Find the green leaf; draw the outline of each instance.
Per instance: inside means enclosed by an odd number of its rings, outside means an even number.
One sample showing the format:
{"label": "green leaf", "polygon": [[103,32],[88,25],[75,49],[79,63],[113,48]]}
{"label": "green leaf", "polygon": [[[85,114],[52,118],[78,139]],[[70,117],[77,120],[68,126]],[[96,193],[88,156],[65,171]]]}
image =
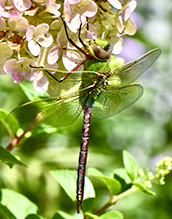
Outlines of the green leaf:
{"label": "green leaf", "polygon": [[[85,212],[89,211],[93,206],[94,202],[94,198],[89,198],[85,197],[87,198],[83,199],[82,206],[82,211]],[[85,190],[84,193],[85,195]]]}
{"label": "green leaf", "polygon": [[9,113],[9,112],[3,109],[0,109],[0,118],[1,120],[5,120],[7,116]]}
{"label": "green leaf", "polygon": [[122,180],[127,184],[131,183],[131,180],[128,175],[126,171],[126,169],[122,168],[118,168],[114,170],[113,174],[115,178],[116,179],[121,182]]}
{"label": "green leaf", "polygon": [[[77,175],[77,171],[71,170],[53,170],[49,172],[53,175],[53,176],[58,182],[62,188],[63,188],[70,198],[74,201],[76,201],[76,185]],[[85,180],[84,197],[84,199],[89,198],[94,198],[95,196],[95,194],[94,189],[90,180],[86,177]]]}
{"label": "green leaf", "polygon": [[88,167],[88,175],[93,175],[100,176],[104,176],[102,172],[101,172],[95,168],[90,167],[89,169]]}
{"label": "green leaf", "polygon": [[17,119],[13,116],[10,117],[10,120],[8,120],[8,118],[9,112],[5,110],[1,109],[0,110],[0,122],[2,122],[12,137],[13,136],[14,136],[17,131],[20,127]]}
{"label": "green leaf", "polygon": [[143,192],[149,195],[154,195],[152,196],[156,195],[156,193],[150,190],[142,184],[140,183],[132,183]]}
{"label": "green leaf", "polygon": [[108,212],[100,216],[102,217],[99,218],[106,219],[124,219],[124,218],[123,214],[117,211],[110,211],[112,212]]}
{"label": "green leaf", "polygon": [[11,153],[1,146],[0,147],[0,160],[11,167],[13,164],[17,164],[21,165],[26,166],[26,165],[14,157]]}
{"label": "green leaf", "polygon": [[65,191],[72,200],[75,201],[76,199],[76,171],[70,170],[66,170],[60,169],[62,170],[54,170],[50,171],[50,172],[55,179],[57,180],[60,185]]}
{"label": "green leaf", "polygon": [[44,218],[39,215],[35,214],[30,214],[26,216],[25,219],[42,219]]}
{"label": "green leaf", "polygon": [[119,193],[121,189],[121,185],[119,181],[113,178],[106,176],[105,176],[99,171],[94,168],[91,168],[89,171],[89,175],[99,179],[104,182],[107,187],[112,194],[115,195]]}
{"label": "green leaf", "polygon": [[52,219],[73,219],[75,218],[70,215],[62,211],[57,211],[53,217]]}
{"label": "green leaf", "polygon": [[38,210],[38,207],[24,196],[14,191],[7,189],[3,189],[1,190],[0,203],[1,207],[7,215],[10,215],[10,219],[14,218],[17,219],[22,219],[26,217],[27,215],[32,213],[36,214]]}
{"label": "green leaf", "polygon": [[129,189],[132,185],[131,179],[129,177],[126,171],[126,169],[122,168],[117,168],[119,169],[115,169],[113,173],[115,179],[119,181],[121,185],[122,188],[121,189],[120,193],[121,193]]}
{"label": "green leaf", "polygon": [[139,167],[137,163],[133,157],[126,151],[123,151],[123,159],[124,165],[128,175],[132,181],[134,181],[138,178],[139,174]]}
{"label": "green leaf", "polygon": [[85,216],[87,216],[87,218],[92,219],[100,219],[100,217],[91,213],[87,212],[86,211]]}
{"label": "green leaf", "polygon": [[105,176],[93,176],[103,181],[109,190],[113,195],[117,195],[120,191],[121,189],[121,185],[119,181],[115,179]]}
{"label": "green leaf", "polygon": [[107,212],[100,216],[95,215],[88,212],[87,212],[84,214],[88,217],[86,218],[93,219],[101,219],[99,218],[104,219],[124,219],[124,218],[123,214],[117,211],[110,211],[112,212]]}

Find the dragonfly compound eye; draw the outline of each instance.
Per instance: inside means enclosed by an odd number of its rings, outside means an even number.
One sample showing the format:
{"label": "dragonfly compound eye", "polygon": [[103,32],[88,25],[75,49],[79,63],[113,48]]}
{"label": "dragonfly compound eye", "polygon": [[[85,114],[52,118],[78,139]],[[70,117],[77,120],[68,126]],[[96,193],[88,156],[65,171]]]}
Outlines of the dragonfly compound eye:
{"label": "dragonfly compound eye", "polygon": [[110,44],[106,45],[105,44],[104,49],[105,51],[109,51],[110,47]]}
{"label": "dragonfly compound eye", "polygon": [[109,47],[104,49],[105,48],[103,48],[97,44],[92,44],[91,46],[90,44],[89,50],[92,56],[96,58],[98,60],[103,61],[107,60],[110,56],[110,52],[111,52],[109,49]]}

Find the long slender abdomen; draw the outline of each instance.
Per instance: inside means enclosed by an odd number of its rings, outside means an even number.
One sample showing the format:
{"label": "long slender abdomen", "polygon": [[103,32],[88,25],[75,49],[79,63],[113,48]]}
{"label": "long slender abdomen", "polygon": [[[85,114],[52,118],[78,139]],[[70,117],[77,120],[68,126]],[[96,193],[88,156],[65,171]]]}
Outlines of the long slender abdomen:
{"label": "long slender abdomen", "polygon": [[84,106],[83,108],[84,114],[83,127],[81,144],[80,149],[79,161],[78,170],[77,187],[77,212],[79,213],[81,209],[83,197],[84,192],[84,188],[85,176],[86,169],[87,155],[89,139],[90,126],[91,112],[92,108],[87,106]]}

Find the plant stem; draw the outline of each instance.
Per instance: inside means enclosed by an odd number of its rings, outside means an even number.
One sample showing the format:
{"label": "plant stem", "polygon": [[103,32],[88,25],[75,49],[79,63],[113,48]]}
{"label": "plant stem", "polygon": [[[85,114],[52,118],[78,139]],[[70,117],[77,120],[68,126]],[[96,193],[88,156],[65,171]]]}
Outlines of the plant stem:
{"label": "plant stem", "polygon": [[117,196],[114,196],[111,201],[112,206],[113,205],[117,203],[116,202],[120,200],[120,199],[125,197],[134,192],[138,191],[139,189],[135,186],[133,185],[131,188],[122,193]]}
{"label": "plant stem", "polygon": [[139,190],[136,186],[133,185],[131,188],[122,193],[117,196],[113,196],[105,205],[94,213],[95,215],[99,215],[109,207],[112,205],[116,204],[117,202],[118,201],[123,198],[129,195],[130,194],[135,192]]}
{"label": "plant stem", "polygon": [[34,128],[34,127],[39,119],[39,118],[41,115],[39,112],[36,118],[24,131],[19,137],[12,137],[11,143],[5,148],[9,151],[10,151],[16,146],[18,145],[20,141],[24,136],[27,132]]}

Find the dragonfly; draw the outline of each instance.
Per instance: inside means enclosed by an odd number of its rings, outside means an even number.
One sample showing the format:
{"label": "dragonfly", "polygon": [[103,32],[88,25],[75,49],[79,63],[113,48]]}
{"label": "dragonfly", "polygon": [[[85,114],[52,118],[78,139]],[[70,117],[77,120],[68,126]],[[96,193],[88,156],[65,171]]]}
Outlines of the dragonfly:
{"label": "dragonfly", "polygon": [[[74,123],[83,110],[83,123],[82,134],[79,157],[77,180],[77,190],[76,194],[77,204],[77,212],[79,213],[81,210],[84,193],[84,189],[89,138],[91,118],[92,116],[98,119],[104,119],[113,116],[135,103],[143,94],[143,87],[138,84],[132,84],[136,79],[152,65],[161,54],[161,49],[154,49],[137,59],[128,63],[111,70],[107,61],[110,56],[110,45],[108,41],[99,39],[92,40],[88,49],[81,39],[79,39],[86,51],[77,46],[69,37],[66,28],[65,30],[70,43],[82,52],[82,50],[86,58],[73,70],[60,79],[55,78],[46,69],[46,72],[52,76],[56,80],[63,83],[66,78],[73,74],[77,80],[77,88],[73,91],[68,91],[61,96],[45,98],[40,100],[29,102],[22,105],[15,109],[11,114],[17,117],[22,127],[27,127],[32,124],[35,127],[49,126],[56,127],[66,126]],[[75,70],[83,64],[85,71],[79,74],[75,73]]]}

